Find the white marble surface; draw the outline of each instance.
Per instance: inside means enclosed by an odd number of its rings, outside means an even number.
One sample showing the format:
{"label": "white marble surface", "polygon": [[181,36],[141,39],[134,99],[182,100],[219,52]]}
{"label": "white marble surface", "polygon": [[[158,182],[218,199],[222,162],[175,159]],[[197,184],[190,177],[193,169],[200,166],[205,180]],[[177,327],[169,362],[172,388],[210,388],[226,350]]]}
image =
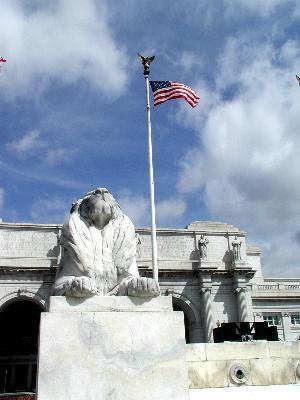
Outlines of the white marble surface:
{"label": "white marble surface", "polygon": [[248,342],[232,342],[216,343],[212,343],[204,344],[206,349],[206,356],[207,360],[222,360],[243,359],[260,358],[264,358],[269,357],[269,349],[267,341],[250,341]]}
{"label": "white marble surface", "polygon": [[57,312],[42,313],[40,331],[39,371],[38,376],[38,400],[89,400],[93,399],[110,400],[188,400],[188,383],[184,333],[183,314],[179,312],[168,311],[108,312]]}
{"label": "white marble surface", "polygon": [[300,392],[300,385],[273,385],[271,386],[249,386],[216,388],[200,389],[191,389],[189,392],[190,400],[210,400],[219,398],[223,400],[249,400],[258,399],[256,400],[265,399],[275,400],[290,399],[298,399]]}
{"label": "white marble surface", "polygon": [[122,312],[131,311],[138,312],[155,311],[159,312],[164,311],[172,311],[172,296],[162,296],[154,298],[129,297],[127,296],[95,296],[88,298],[80,298],[60,296],[51,296],[50,299],[49,312],[104,312],[117,311]]}
{"label": "white marble surface", "polygon": [[247,378],[244,384],[248,386],[263,385],[283,385],[296,384],[300,382],[300,342],[280,342],[254,341],[252,342],[244,342],[238,343],[234,342],[216,343],[190,344],[186,346],[187,352],[187,358],[189,373],[189,383],[190,389],[200,389],[217,387],[236,386],[240,385],[230,376],[230,370],[240,365],[244,366],[247,372]]}

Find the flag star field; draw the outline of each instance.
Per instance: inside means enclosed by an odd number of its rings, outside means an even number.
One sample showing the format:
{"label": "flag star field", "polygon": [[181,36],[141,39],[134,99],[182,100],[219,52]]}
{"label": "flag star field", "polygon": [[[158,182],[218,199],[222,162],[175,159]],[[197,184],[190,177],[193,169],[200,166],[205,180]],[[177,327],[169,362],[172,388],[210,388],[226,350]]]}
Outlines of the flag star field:
{"label": "flag star field", "polygon": [[0,2],[1,29],[0,35],[0,217],[4,222],[39,223],[62,223],[73,202],[95,187],[107,187],[138,227],[150,226],[145,77],[138,53],[148,57],[156,56],[150,66],[150,79],[156,90],[150,92],[157,227],[183,228],[194,220],[211,220],[232,224],[247,232],[247,243],[256,245],[262,250],[263,276],[283,277],[300,276],[300,239],[300,89],[296,76],[300,76],[300,3],[296,0],[245,1],[241,0],[184,0],[175,2],[170,0],[118,0],[111,2],[104,0],[58,0],[54,1],[20,0]]}

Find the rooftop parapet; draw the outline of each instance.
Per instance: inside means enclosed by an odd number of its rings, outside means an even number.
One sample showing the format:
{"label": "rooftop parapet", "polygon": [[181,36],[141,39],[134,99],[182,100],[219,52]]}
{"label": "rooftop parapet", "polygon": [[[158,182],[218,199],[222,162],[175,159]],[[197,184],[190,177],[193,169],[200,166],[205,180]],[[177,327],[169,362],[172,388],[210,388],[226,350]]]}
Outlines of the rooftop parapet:
{"label": "rooftop parapet", "polygon": [[194,221],[188,225],[187,224],[186,229],[193,231],[202,231],[221,232],[236,232],[245,233],[233,225],[225,223],[214,221]]}

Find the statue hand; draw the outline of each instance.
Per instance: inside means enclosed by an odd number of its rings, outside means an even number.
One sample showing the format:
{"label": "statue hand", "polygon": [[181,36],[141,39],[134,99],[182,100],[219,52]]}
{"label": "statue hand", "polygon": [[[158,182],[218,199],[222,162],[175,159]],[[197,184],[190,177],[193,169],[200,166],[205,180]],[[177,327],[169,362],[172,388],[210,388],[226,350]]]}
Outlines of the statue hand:
{"label": "statue hand", "polygon": [[160,291],[159,286],[157,281],[151,278],[140,277],[138,278],[134,278],[128,282],[127,289],[128,296],[141,297],[156,297],[160,295]]}
{"label": "statue hand", "polygon": [[68,292],[67,295],[77,297],[87,297],[95,295],[98,293],[95,281],[87,277],[83,276],[82,277],[78,277],[74,278],[72,282]]}

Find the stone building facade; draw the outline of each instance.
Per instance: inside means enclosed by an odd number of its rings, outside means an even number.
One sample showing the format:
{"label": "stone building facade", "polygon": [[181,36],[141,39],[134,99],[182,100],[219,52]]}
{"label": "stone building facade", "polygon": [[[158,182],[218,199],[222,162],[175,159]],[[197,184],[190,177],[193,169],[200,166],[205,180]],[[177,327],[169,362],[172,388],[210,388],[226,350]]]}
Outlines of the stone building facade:
{"label": "stone building facade", "polygon": [[[300,279],[269,279],[263,277],[260,258],[260,249],[255,246],[248,246],[246,242],[246,233],[226,223],[196,221],[187,226],[186,229],[158,229],[157,236],[160,287],[163,295],[172,295],[174,308],[184,311],[185,317],[187,342],[213,342],[213,330],[219,322],[248,321],[259,321],[266,320],[271,324],[277,325],[280,340],[297,340],[300,334]],[[0,311],[15,300],[26,299],[37,303],[46,311],[52,285],[61,255],[59,241],[61,225],[0,223]],[[147,228],[137,228],[138,240],[137,257],[140,275],[151,276],[151,231]]]}
{"label": "stone building facade", "polygon": [[[171,295],[173,300],[173,308],[184,312],[187,343],[208,343],[213,341],[213,329],[221,322],[264,321],[277,326],[280,340],[295,341],[300,338],[300,279],[269,279],[263,277],[260,257],[261,253],[259,247],[247,245],[245,232],[227,223],[195,221],[183,229],[158,229],[157,234],[158,249],[159,279],[162,295]],[[35,391],[39,321],[40,311],[47,311],[51,289],[62,254],[59,242],[61,229],[61,225],[41,224],[7,223],[1,222],[0,228],[0,392]],[[141,276],[152,276],[151,263],[151,231],[147,228],[137,228],[137,261]]]}

